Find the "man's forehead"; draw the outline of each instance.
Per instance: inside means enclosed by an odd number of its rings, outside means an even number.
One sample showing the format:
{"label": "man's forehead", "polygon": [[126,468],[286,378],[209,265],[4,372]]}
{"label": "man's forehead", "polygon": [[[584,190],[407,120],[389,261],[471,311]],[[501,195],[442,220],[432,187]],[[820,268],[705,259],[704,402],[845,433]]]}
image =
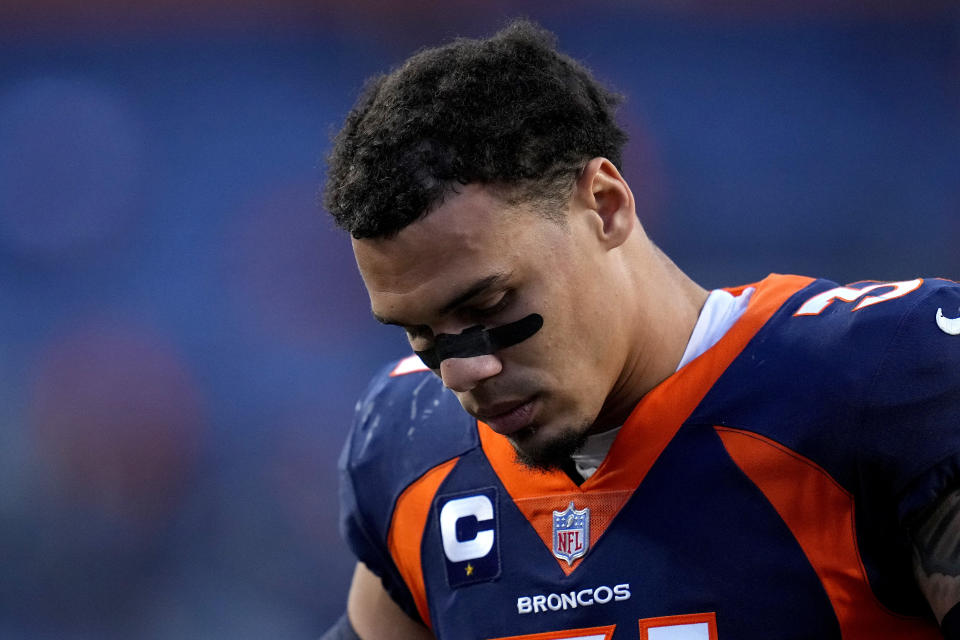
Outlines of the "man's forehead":
{"label": "man's forehead", "polygon": [[435,210],[388,238],[353,239],[353,250],[362,276],[369,289],[381,291],[407,290],[425,280],[442,276],[445,280],[483,277],[499,270],[494,264],[509,261],[510,248],[522,230],[508,206],[479,187],[467,185],[463,192],[452,197]]}
{"label": "man's forehead", "polygon": [[459,287],[462,282],[475,280],[502,270],[492,266],[501,261],[490,251],[484,251],[468,243],[460,244],[438,241],[434,244],[409,243],[400,237],[384,240],[354,240],[354,251],[360,273],[371,297],[375,294],[403,295],[420,291],[429,291],[439,294],[449,289]]}

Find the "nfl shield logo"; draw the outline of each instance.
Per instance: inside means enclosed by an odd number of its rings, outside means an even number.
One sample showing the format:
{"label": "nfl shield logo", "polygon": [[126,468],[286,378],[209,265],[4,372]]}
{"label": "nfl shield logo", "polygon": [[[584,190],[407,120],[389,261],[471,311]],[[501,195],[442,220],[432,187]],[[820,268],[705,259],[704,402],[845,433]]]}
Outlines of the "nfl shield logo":
{"label": "nfl shield logo", "polygon": [[572,565],[573,561],[582,556],[587,552],[589,545],[589,509],[575,510],[572,500],[563,512],[553,511],[553,553],[558,559],[567,560],[568,566]]}

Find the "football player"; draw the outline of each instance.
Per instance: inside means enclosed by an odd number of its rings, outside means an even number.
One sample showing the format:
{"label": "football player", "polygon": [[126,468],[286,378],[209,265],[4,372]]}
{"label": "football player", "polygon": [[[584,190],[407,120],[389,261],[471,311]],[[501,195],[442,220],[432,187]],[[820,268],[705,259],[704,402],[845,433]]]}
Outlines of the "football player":
{"label": "football player", "polygon": [[960,492],[960,286],[938,278],[849,284],[774,274],[757,283],[707,291],[688,278],[645,234],[620,167],[625,136],[613,117],[619,98],[597,83],[584,67],[556,50],[550,33],[519,21],[487,40],[461,40],[413,55],[401,68],[371,81],[335,141],[324,205],[349,234],[375,318],[404,329],[415,354],[384,369],[362,398],[341,460],[343,532],[358,558],[344,618],[324,638],[643,639],[867,639],[960,637]]}

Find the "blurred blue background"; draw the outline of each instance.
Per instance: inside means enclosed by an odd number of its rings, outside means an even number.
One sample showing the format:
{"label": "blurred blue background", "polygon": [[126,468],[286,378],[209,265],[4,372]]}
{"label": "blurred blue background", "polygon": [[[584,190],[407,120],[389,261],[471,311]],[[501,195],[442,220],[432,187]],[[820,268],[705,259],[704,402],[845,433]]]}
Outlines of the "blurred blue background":
{"label": "blurred blue background", "polygon": [[[315,638],[342,610],[353,561],[337,533],[336,460],[357,397],[380,362],[407,354],[401,335],[372,321],[348,244],[316,204],[330,142],[367,75],[393,67],[418,48],[461,35],[488,35],[516,13],[507,1],[355,2],[169,0],[147,3],[6,0],[0,14],[0,638]],[[771,271],[824,275],[843,282],[867,278],[960,277],[960,17],[955,1],[730,1],[589,2],[529,2],[522,11],[558,33],[563,48],[628,97],[620,118],[632,134],[624,168],[649,234],[694,278],[707,287],[755,281]]]}

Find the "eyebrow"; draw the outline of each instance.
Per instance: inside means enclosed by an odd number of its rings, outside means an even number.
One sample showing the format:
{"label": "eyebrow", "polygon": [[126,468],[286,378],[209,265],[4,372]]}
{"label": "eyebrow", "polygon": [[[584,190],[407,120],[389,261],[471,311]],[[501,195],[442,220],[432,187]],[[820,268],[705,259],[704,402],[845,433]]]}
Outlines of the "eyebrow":
{"label": "eyebrow", "polygon": [[[508,279],[511,274],[504,272],[499,272],[480,279],[470,285],[454,296],[445,304],[440,308],[439,315],[446,315],[469,300],[499,285],[504,281]],[[396,320],[378,315],[374,313],[374,318],[382,324],[404,326],[403,323]]]}

